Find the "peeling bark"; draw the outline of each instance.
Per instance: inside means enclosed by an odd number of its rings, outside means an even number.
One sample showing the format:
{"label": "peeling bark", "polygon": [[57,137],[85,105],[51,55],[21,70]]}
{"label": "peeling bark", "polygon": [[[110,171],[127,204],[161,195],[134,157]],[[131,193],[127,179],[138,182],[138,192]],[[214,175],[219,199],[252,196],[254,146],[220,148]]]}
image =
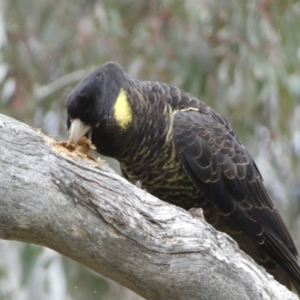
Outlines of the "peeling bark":
{"label": "peeling bark", "polygon": [[0,114],[0,238],[38,244],[51,248],[106,276],[127,287],[147,299],[252,299],[298,299],[295,295],[278,283],[250,258],[240,250],[235,242],[225,234],[218,232],[204,221],[192,217],[188,212],[160,200],[131,184],[116,174],[108,167],[85,159],[67,156],[51,146],[51,139],[26,125]]}

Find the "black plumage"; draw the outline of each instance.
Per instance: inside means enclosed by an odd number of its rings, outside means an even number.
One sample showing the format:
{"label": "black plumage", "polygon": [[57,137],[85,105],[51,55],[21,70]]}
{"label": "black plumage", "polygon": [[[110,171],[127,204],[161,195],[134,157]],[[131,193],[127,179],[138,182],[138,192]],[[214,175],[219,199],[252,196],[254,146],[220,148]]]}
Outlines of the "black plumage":
{"label": "black plumage", "polygon": [[262,178],[253,159],[232,130],[229,123],[208,106],[191,95],[173,86],[158,82],[143,82],[132,78],[124,72],[118,64],[110,62],[101,66],[80,82],[67,98],[66,105],[68,113],[68,126],[71,130],[69,143],[75,145],[80,137],[88,133],[98,152],[117,159],[120,163],[123,175],[133,183],[140,181],[147,191],[161,199],[187,209],[198,207],[203,208],[205,219],[217,229],[227,233],[236,240],[242,249],[262,265],[282,283],[291,289],[291,283],[299,292],[300,288],[300,268],[297,258],[297,251],[288,231],[264,187]]}

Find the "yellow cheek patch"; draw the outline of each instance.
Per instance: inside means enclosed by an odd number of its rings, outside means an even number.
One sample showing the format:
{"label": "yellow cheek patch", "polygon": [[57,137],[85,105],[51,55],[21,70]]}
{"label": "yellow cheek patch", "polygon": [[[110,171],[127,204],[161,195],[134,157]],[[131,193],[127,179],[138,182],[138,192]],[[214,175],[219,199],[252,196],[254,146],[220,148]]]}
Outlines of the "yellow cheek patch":
{"label": "yellow cheek patch", "polygon": [[127,97],[125,90],[122,88],[117,98],[114,108],[114,115],[116,120],[120,126],[120,127],[124,129],[131,123],[132,119],[132,111],[129,103]]}

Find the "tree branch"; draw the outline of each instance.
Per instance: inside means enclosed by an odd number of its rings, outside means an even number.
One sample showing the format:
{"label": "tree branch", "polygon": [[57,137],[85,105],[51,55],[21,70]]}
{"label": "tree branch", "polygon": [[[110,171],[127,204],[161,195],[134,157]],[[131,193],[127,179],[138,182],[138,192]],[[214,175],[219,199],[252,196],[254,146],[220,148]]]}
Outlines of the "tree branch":
{"label": "tree branch", "polygon": [[39,244],[53,249],[116,281],[148,299],[298,299],[295,295],[279,284],[250,258],[240,250],[234,241],[225,234],[218,232],[205,222],[194,218],[186,211],[162,201],[129,183],[103,164],[97,164],[91,160],[67,156],[60,152],[54,141],[26,125],[0,114],[0,238]]}

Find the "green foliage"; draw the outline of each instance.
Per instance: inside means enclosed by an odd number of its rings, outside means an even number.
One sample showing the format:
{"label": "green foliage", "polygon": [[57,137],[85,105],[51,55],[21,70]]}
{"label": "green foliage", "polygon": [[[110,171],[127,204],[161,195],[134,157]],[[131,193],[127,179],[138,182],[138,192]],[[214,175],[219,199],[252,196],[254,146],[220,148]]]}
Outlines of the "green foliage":
{"label": "green foliage", "polygon": [[[300,30],[300,5],[298,1],[264,0],[235,1],[231,0],[192,0],[180,1],[170,0],[80,1],[12,0],[8,1],[0,0],[0,67],[0,111],[27,123],[59,138],[66,138],[64,101],[68,93],[82,77],[95,67],[109,60],[118,61],[128,73],[140,79],[162,81],[174,84],[203,100],[228,120],[256,160],[271,195],[290,226],[299,222],[300,130]],[[82,284],[83,278],[89,278],[84,285],[90,284],[90,292],[101,286],[102,291],[108,291],[110,285],[70,262],[56,258],[65,272],[66,280],[65,292],[73,299],[93,299],[90,293],[84,294]],[[44,253],[38,248],[19,245],[17,253],[22,254],[23,276],[20,283],[25,288],[32,273],[38,269],[35,262]],[[294,236],[299,246],[300,238],[296,224],[293,229]],[[1,268],[0,281],[9,270]],[[71,286],[80,286],[80,292],[73,291]],[[106,293],[101,299],[111,299]]]}

